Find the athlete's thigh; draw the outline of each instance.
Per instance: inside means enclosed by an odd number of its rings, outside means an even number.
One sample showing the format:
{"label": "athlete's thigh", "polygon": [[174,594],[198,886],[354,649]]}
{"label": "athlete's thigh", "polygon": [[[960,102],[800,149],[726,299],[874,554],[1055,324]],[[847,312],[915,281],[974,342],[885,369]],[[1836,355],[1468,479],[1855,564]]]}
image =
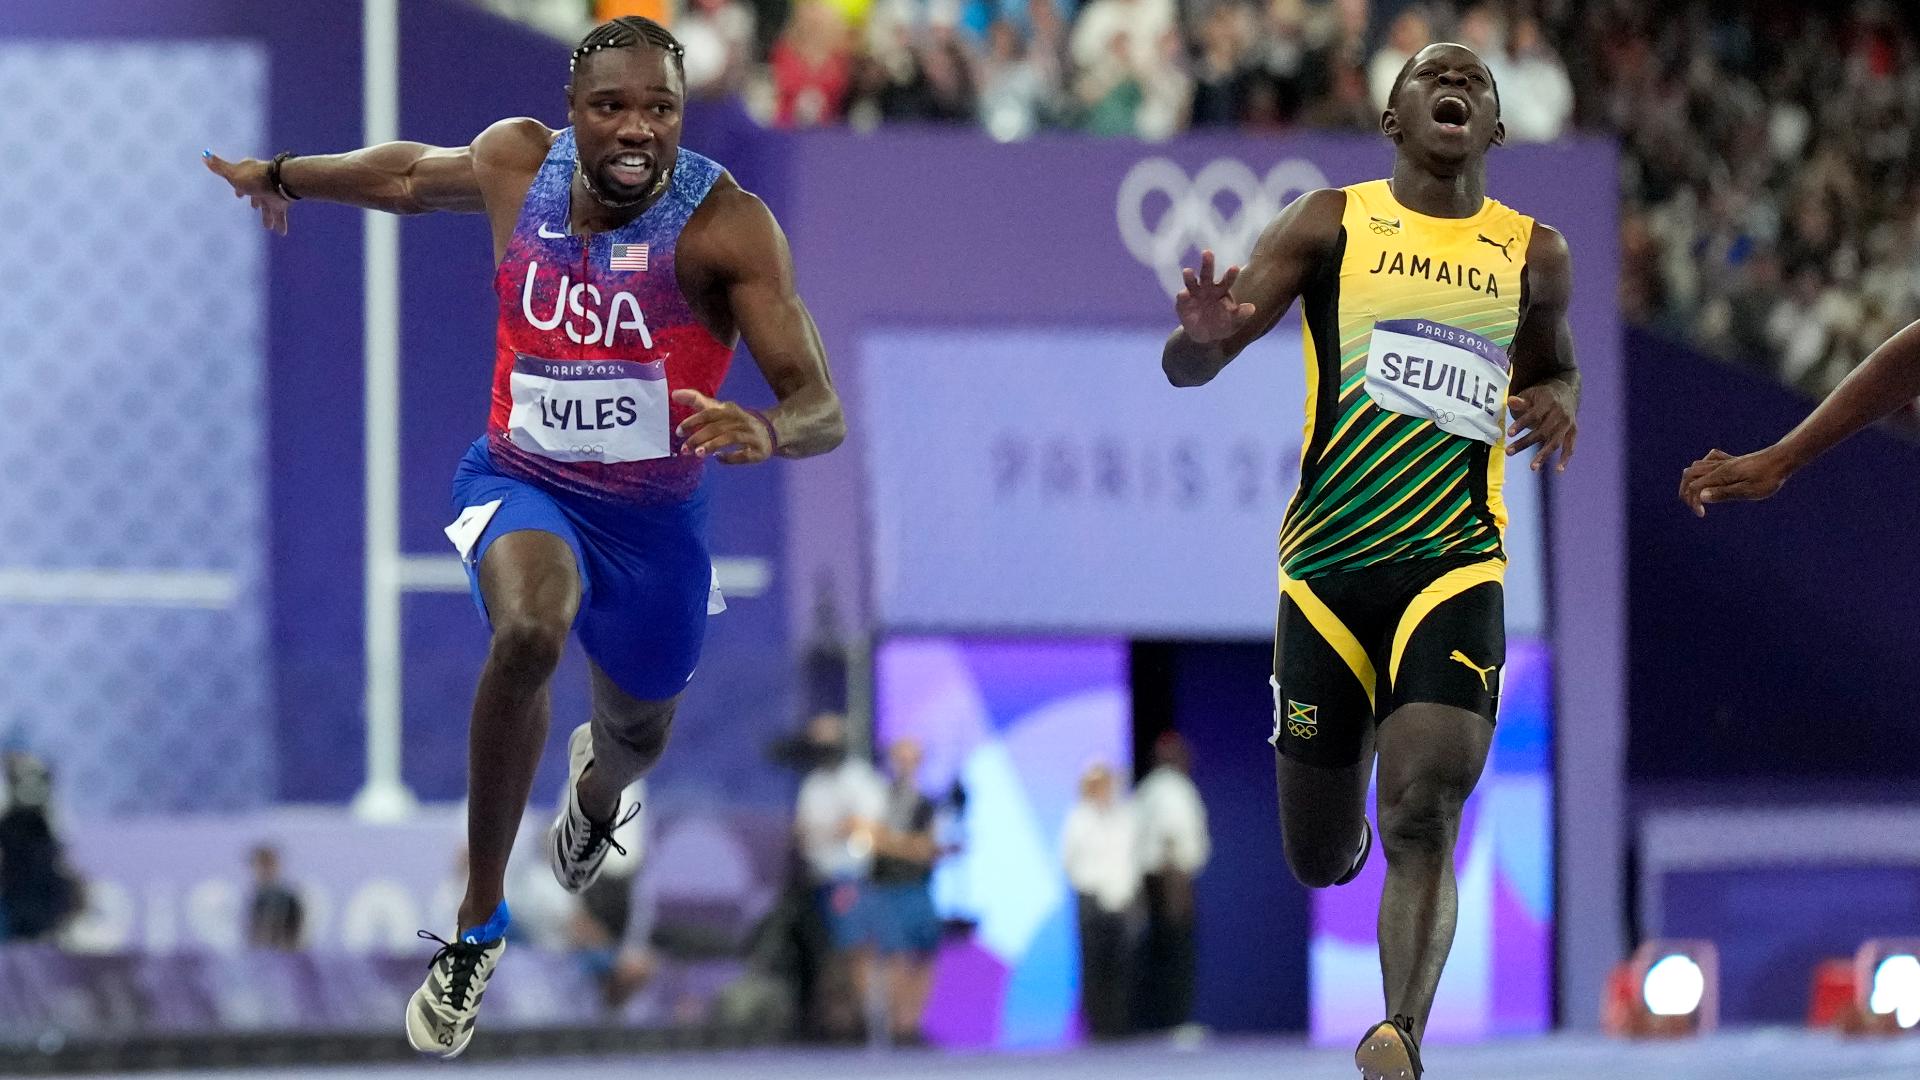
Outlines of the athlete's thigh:
{"label": "athlete's thigh", "polygon": [[564,538],[552,532],[529,528],[502,534],[481,555],[477,576],[479,596],[488,619],[495,626],[529,620],[564,627],[571,625],[581,603],[581,580],[574,551]]}
{"label": "athlete's thigh", "polygon": [[567,628],[592,592],[582,539],[575,525],[552,494],[531,483],[496,472],[482,446],[476,445],[462,461],[455,478],[453,504],[458,520],[447,530],[467,567],[474,601],[489,624],[497,628],[502,621]]}
{"label": "athlete's thigh", "polygon": [[[1321,769],[1340,769],[1367,764],[1375,712],[1371,659],[1345,624],[1311,596],[1300,598],[1283,592],[1276,633],[1273,687],[1275,723],[1270,742],[1283,758]],[[1315,618],[1303,606],[1301,600],[1318,607]]]}
{"label": "athlete's thigh", "polygon": [[1484,769],[1492,742],[1493,726],[1483,717],[1467,709],[1430,703],[1402,705],[1382,722],[1378,736],[1378,802],[1383,828],[1390,833],[1403,811],[1416,826],[1448,821],[1475,788]]}
{"label": "athlete's thigh", "polygon": [[1305,614],[1293,597],[1282,595],[1276,642],[1273,689],[1275,724],[1270,742],[1275,746],[1280,815],[1289,852],[1296,857],[1315,858],[1317,849],[1331,844],[1330,855],[1351,854],[1356,819],[1361,815],[1372,764],[1375,710],[1367,689],[1345,656]]}

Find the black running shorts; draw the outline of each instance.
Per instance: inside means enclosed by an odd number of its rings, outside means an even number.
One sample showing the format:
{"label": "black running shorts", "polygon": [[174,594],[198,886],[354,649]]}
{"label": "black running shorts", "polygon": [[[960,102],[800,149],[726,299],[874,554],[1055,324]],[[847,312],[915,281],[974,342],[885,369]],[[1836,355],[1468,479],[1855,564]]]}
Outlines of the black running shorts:
{"label": "black running shorts", "polygon": [[1368,730],[1405,704],[1438,703],[1475,712],[1493,723],[1497,711],[1500,671],[1505,659],[1503,560],[1477,554],[1386,564],[1317,576],[1305,581],[1282,578],[1274,667],[1275,727],[1271,742],[1283,755],[1311,764],[1333,768],[1359,762]]}

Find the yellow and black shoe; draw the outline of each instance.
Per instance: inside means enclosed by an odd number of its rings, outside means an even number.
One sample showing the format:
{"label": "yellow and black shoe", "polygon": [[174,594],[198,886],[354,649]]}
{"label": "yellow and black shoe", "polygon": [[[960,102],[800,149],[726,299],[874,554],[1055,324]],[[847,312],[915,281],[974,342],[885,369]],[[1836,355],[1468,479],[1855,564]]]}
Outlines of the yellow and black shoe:
{"label": "yellow and black shoe", "polygon": [[1374,1026],[1361,1041],[1355,1052],[1355,1063],[1363,1080],[1420,1080],[1423,1070],[1411,1018],[1397,1015]]}

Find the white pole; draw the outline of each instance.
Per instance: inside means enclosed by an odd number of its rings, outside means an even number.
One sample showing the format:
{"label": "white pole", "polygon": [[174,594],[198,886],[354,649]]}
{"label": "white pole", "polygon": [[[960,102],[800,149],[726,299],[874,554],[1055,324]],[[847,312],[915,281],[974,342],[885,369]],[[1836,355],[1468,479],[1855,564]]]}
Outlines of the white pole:
{"label": "white pole", "polygon": [[[367,820],[390,821],[406,817],[416,804],[401,775],[401,594],[399,578],[399,242],[397,218],[368,210],[364,229],[364,408],[365,534],[364,541],[366,782],[354,801],[354,813]],[[398,139],[398,0],[363,0],[364,144],[373,145]]]}

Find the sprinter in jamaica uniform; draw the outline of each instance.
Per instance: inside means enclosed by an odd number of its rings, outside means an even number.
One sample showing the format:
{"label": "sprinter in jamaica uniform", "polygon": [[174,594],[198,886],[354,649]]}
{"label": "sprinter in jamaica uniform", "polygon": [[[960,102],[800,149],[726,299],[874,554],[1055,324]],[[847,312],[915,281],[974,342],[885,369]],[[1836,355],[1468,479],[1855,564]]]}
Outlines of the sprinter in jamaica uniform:
{"label": "sprinter in jamaica uniform", "polygon": [[1396,147],[1392,178],[1305,194],[1267,226],[1244,270],[1231,266],[1216,280],[1210,252],[1175,302],[1181,325],[1165,346],[1163,370],[1178,387],[1203,385],[1300,300],[1304,326],[1307,413],[1300,483],[1280,535],[1281,592],[1273,686],[1281,822],[1290,869],[1311,888],[1343,884],[1358,876],[1373,843],[1364,797],[1377,754],[1379,837],[1389,865],[1378,927],[1387,1017],[1363,1036],[1355,1060],[1367,1080],[1416,1080],[1422,1070],[1418,1049],[1454,933],[1457,899],[1452,856],[1463,805],[1481,775],[1490,746],[1504,660],[1502,483],[1508,456],[1532,449],[1531,468],[1564,467],[1573,450],[1579,385],[1566,318],[1571,290],[1570,252],[1559,233],[1485,195],[1485,155],[1504,138],[1493,74],[1477,54],[1457,44],[1434,44],[1415,55],[1394,85],[1380,128]]}

